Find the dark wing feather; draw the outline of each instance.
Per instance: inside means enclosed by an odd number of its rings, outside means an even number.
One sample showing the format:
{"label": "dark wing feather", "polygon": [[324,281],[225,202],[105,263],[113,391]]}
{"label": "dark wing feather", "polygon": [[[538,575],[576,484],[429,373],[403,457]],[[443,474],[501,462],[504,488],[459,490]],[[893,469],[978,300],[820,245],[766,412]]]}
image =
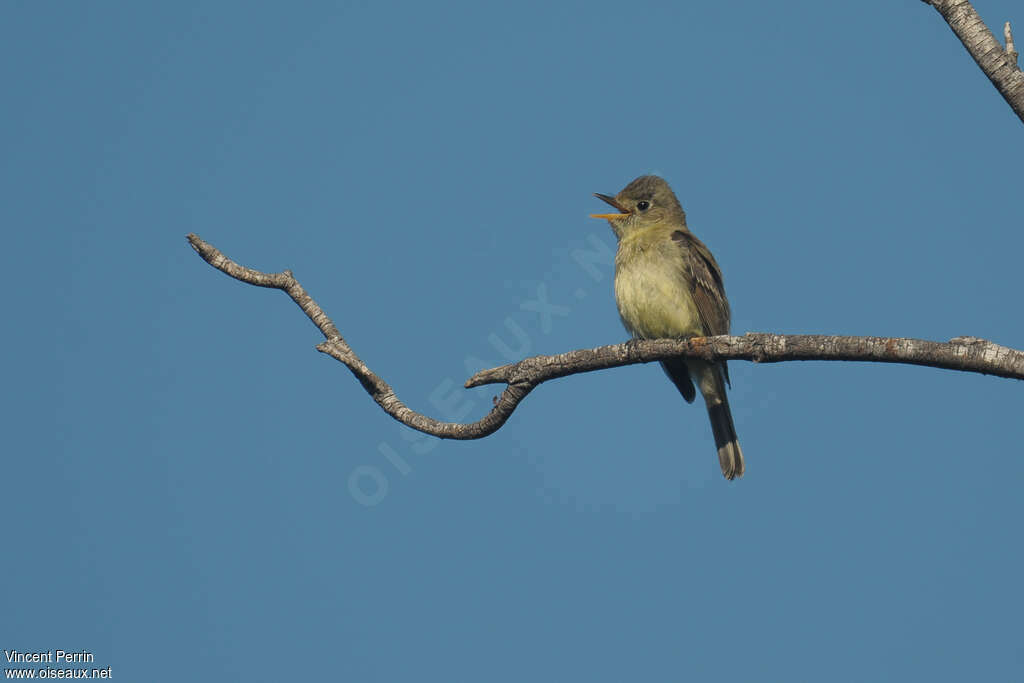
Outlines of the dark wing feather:
{"label": "dark wing feather", "polygon": [[[677,230],[671,234],[671,239],[680,246],[688,282],[706,336],[712,336],[729,334],[731,313],[728,301],[726,297],[720,268],[707,247],[689,231]],[[723,369],[728,383],[728,372],[726,363],[722,362]]]}
{"label": "dark wing feather", "polygon": [[704,331],[709,336],[728,334],[730,326],[730,309],[725,294],[721,271],[707,247],[694,236],[687,232],[676,230],[671,235],[673,241],[680,245],[689,281],[690,289],[697,307]]}
{"label": "dark wing feather", "polygon": [[688,403],[692,403],[695,399],[696,395],[695,387],[689,374],[689,370],[685,360],[677,358],[662,360],[661,365],[664,371],[674,384]]}

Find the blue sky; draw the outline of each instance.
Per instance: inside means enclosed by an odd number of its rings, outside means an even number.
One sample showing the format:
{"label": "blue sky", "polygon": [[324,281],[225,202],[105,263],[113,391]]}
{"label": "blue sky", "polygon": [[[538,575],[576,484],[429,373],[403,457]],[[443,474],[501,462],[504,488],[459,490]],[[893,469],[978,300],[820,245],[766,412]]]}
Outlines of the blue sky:
{"label": "blue sky", "polygon": [[[732,364],[731,404],[749,468],[742,482],[722,481],[704,409],[686,405],[654,364],[567,378],[539,387],[500,431],[479,442],[442,442],[402,428],[381,412],[342,366],[313,349],[321,337],[283,293],[240,285],[211,269],[184,242],[195,231],[241,263],[267,270],[292,269],[365,361],[413,408],[445,419],[482,417],[497,389],[458,390],[471,371],[521,357],[623,341],[606,264],[582,269],[574,252],[615,248],[592,191],[613,192],[644,172],[666,176],[723,268],[735,330],[950,338],[970,334],[1022,349],[1021,125],[933,9],[912,0],[894,3],[513,3],[26,3],[6,5],[1,29],[4,221],[11,325],[4,339],[3,649],[27,651],[88,650],[121,681],[1010,680],[1024,667],[1020,614],[1021,422],[1024,399],[1020,382],[923,368],[843,363]],[[1020,2],[975,1],[990,26],[1024,18]],[[541,297],[559,309],[547,318],[530,309]]]}

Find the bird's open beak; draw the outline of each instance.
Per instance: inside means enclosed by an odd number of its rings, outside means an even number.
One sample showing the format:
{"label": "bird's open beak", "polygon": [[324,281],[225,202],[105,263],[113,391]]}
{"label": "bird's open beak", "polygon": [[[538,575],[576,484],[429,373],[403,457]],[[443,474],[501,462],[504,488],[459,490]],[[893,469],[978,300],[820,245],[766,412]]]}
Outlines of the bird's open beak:
{"label": "bird's open beak", "polygon": [[613,219],[620,219],[628,217],[630,212],[616,201],[614,197],[599,193],[594,193],[594,196],[600,199],[613,207],[619,211],[619,213],[597,214],[591,214],[591,217],[595,218],[612,220]]}

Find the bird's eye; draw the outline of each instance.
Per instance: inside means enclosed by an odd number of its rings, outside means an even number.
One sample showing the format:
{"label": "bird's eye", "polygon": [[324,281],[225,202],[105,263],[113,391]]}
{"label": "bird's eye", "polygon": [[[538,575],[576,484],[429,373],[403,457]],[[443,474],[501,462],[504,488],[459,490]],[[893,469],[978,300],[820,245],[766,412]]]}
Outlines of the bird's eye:
{"label": "bird's eye", "polygon": [[650,202],[646,200],[642,200],[637,203],[637,209],[640,211],[646,211],[650,206]]}

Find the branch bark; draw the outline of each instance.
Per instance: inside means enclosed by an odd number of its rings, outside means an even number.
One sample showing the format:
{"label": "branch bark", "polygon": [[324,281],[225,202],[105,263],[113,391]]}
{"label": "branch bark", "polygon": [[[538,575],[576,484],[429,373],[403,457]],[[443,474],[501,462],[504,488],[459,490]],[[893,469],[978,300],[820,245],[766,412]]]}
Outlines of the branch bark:
{"label": "branch bark", "polygon": [[676,357],[749,361],[767,363],[801,360],[834,360],[900,363],[972,372],[1024,380],[1024,352],[973,337],[958,337],[946,343],[904,338],[749,333],[745,335],[686,339],[638,340],[555,355],[530,357],[520,362],[478,372],[465,383],[467,388],[498,383],[507,385],[489,413],[474,423],[441,422],[412,410],[399,400],[388,384],[368,368],[340,334],[336,326],[288,270],[278,273],[266,273],[239,265],[193,233],[188,235],[189,243],[208,264],[236,279],[255,286],[279,289],[289,295],[326,338],[315,348],[343,363],[382,409],[399,422],[425,433],[447,439],[478,439],[493,433],[505,423],[522,400],[540,383],[574,374]]}
{"label": "branch bark", "polygon": [[1024,75],[1017,63],[1017,52],[1014,46],[1010,22],[1004,24],[1005,48],[1000,44],[995,36],[988,28],[968,0],[921,0],[936,9],[947,23],[985,74],[1017,115],[1024,123]]}

